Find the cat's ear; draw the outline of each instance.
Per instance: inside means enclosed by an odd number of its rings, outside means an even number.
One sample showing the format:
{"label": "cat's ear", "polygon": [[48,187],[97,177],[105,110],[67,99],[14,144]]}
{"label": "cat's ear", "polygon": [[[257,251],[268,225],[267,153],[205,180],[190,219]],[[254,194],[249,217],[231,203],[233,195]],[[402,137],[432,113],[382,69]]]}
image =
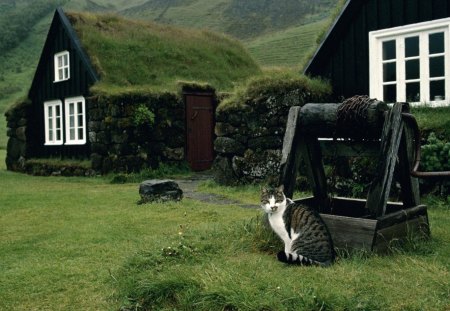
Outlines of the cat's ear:
{"label": "cat's ear", "polygon": [[276,189],[280,192],[284,192],[284,185],[282,184]]}

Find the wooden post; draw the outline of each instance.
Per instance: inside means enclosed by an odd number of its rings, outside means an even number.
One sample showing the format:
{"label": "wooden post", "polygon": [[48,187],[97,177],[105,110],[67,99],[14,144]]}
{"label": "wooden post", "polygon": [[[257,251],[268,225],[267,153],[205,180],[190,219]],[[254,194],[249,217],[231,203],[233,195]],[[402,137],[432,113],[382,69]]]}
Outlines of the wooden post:
{"label": "wooden post", "polygon": [[401,138],[403,129],[402,114],[402,103],[395,103],[391,110],[389,112],[384,123],[381,139],[380,156],[377,171],[378,173],[370,187],[367,199],[366,206],[371,214],[378,217],[384,215],[386,210],[386,206],[391,186]]}
{"label": "wooden post", "polygon": [[404,123],[402,139],[401,140],[399,152],[399,170],[401,190],[403,204],[405,209],[414,207],[420,205],[420,198],[418,178],[411,176],[411,170],[414,164],[414,157],[415,149],[413,145],[413,137],[412,130],[408,124]]}
{"label": "wooden post", "polygon": [[308,176],[308,180],[312,188],[313,194],[316,201],[316,205],[319,212],[324,213],[330,212],[330,208],[329,199],[327,191],[327,185],[322,158],[321,150],[319,142],[316,137],[307,137],[303,134],[300,138],[300,149],[302,158],[305,164],[306,171]]}
{"label": "wooden post", "polygon": [[280,165],[281,174],[279,182],[280,185],[284,185],[284,190],[285,194],[288,198],[292,198],[295,186],[297,173],[299,168],[300,160],[299,140],[300,133],[298,129],[298,119],[301,107],[295,106],[290,108],[288,116],[285,135],[284,136],[282,152],[282,157]]}

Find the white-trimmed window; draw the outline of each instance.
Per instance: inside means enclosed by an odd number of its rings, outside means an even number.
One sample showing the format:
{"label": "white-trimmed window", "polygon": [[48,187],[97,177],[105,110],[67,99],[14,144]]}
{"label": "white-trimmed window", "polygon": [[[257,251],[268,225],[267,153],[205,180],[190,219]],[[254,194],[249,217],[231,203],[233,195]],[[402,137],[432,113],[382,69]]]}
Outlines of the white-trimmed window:
{"label": "white-trimmed window", "polygon": [[68,51],[64,51],[54,55],[54,68],[55,72],[54,73],[55,75],[54,82],[58,82],[68,80],[70,77],[70,64],[69,53]]}
{"label": "white-trimmed window", "polygon": [[63,145],[63,137],[62,114],[62,102],[59,100],[44,102],[45,127],[45,145]]}
{"label": "white-trimmed window", "polygon": [[370,70],[370,97],[377,98],[386,102],[428,103],[435,106],[450,104],[450,42],[449,38],[450,18],[437,20],[370,32],[369,36]]}
{"label": "white-trimmed window", "polygon": [[76,97],[72,98],[65,99],[65,129],[66,138],[65,145],[77,145],[86,143],[86,120],[85,105],[85,101],[84,97]]}

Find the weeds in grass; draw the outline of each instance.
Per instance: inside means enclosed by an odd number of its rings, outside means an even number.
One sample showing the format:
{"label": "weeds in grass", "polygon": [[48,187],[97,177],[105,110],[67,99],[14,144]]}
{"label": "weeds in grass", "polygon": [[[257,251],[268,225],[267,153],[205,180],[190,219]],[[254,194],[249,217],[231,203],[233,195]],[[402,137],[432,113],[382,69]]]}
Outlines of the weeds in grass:
{"label": "weeds in grass", "polygon": [[147,179],[166,178],[172,178],[181,177],[189,175],[191,171],[187,163],[183,162],[184,163],[169,164],[161,163],[158,167],[154,169],[150,168],[144,169],[139,172],[127,173],[115,174],[111,179],[112,184],[138,183]]}

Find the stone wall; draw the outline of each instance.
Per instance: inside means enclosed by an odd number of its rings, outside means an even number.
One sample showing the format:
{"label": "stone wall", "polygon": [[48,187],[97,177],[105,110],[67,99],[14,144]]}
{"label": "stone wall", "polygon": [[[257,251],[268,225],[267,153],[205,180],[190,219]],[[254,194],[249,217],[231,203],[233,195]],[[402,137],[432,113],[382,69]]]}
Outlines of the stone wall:
{"label": "stone wall", "polygon": [[[26,132],[27,120],[30,116],[31,101],[25,101],[17,104],[6,112],[8,141],[6,163],[9,170],[24,172],[37,175],[59,175],[62,171],[66,175],[73,171],[75,175],[85,175],[101,174],[111,172],[127,172],[138,171],[145,168],[158,166],[160,162],[171,163],[184,161],[185,130],[184,113],[184,104],[180,95],[175,93],[163,93],[159,94],[140,92],[110,95],[106,94],[92,96],[86,99],[86,103],[88,118],[88,136],[91,153],[90,157],[91,167],[71,165],[62,167],[60,162],[56,163],[56,159],[49,159],[47,163],[27,158],[27,143]],[[145,120],[148,115],[152,116],[151,120]]]}
{"label": "stone wall", "polygon": [[[91,146],[91,156],[92,168],[103,173],[110,172],[126,172],[137,171],[149,167],[155,167],[161,162],[179,162],[184,160],[185,129],[184,118],[184,104],[179,95],[171,93],[161,94],[127,94],[112,96],[96,96],[89,98],[89,121],[88,125],[89,139]],[[152,120],[142,121],[147,117],[141,110],[149,112],[153,116]]]}
{"label": "stone wall", "polygon": [[26,150],[26,134],[27,120],[29,117],[29,109],[31,102],[27,100],[19,102],[6,112],[5,115],[7,123],[7,136],[9,137],[7,146],[6,165],[9,170],[20,171],[25,168]]}
{"label": "stone wall", "polygon": [[225,100],[218,108],[216,114],[215,140],[214,147],[217,154],[213,167],[214,176],[217,182],[230,185],[263,181],[271,177],[279,177],[279,165],[281,157],[281,151],[287,118],[290,107],[295,106],[302,106],[309,102],[323,102],[328,100],[331,92],[330,88],[325,83],[311,80],[304,77],[294,79],[263,78],[251,81],[247,86],[246,90],[239,95]]}

